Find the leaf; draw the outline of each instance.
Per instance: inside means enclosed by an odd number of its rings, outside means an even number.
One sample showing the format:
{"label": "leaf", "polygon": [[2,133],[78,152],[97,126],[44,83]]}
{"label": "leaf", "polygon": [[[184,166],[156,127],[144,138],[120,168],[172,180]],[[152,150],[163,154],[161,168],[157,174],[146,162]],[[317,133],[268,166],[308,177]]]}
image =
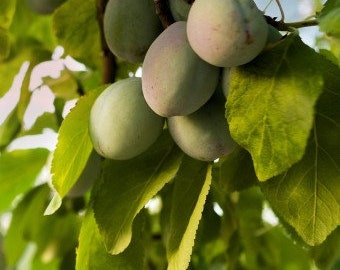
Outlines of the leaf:
{"label": "leaf", "polygon": [[[56,36],[58,39],[59,44],[65,48],[65,53],[69,54],[83,63],[91,67],[100,67],[100,46],[99,29],[96,15],[96,4],[94,0],[82,1],[84,0],[69,0],[55,11],[53,18],[53,25]],[[73,16],[75,11],[77,12],[77,16]]]}
{"label": "leaf", "polygon": [[316,264],[320,269],[330,269],[332,265],[336,262],[337,258],[339,261],[340,257],[340,227],[339,227],[331,233],[326,240],[326,241],[319,246],[311,248],[310,253]]}
{"label": "leaf", "polygon": [[174,188],[172,194],[172,199],[170,211],[167,213],[168,218],[165,243],[168,261],[168,270],[180,270],[187,269],[189,264],[192,251],[194,244],[196,232],[200,221],[211,182],[211,166],[206,162],[195,160],[186,156],[183,160],[180,168],[174,180]]}
{"label": "leaf", "polygon": [[214,164],[212,170],[212,178],[213,176],[212,184],[215,188],[217,192],[222,193],[221,195],[225,196],[226,193],[230,193],[235,191],[239,191],[250,187],[257,184],[257,178],[255,174],[254,167],[251,158],[250,154],[244,149],[240,147],[236,147],[234,151]]}
{"label": "leaf", "polygon": [[104,163],[103,178],[93,198],[93,206],[96,220],[105,245],[109,253],[113,254],[117,254],[125,250],[131,240],[133,220],[139,212],[152,197],[156,195],[159,190],[175,176],[181,161],[182,153],[173,142],[168,132],[164,132],[164,134],[144,153],[133,159],[122,161],[108,160]]}
{"label": "leaf", "polygon": [[64,70],[61,72],[61,76],[56,79],[54,79],[50,77],[45,77],[43,80],[46,85],[50,88],[56,97],[62,98],[66,100],[70,100],[78,97],[78,92],[77,94],[78,86],[77,82],[76,80],[72,74],[68,70]]}
{"label": "leaf", "polygon": [[26,245],[28,244],[28,240],[25,235],[28,229],[36,228],[38,224],[43,216],[42,213],[43,213],[46,201],[50,193],[50,189],[47,185],[43,185],[35,188],[28,192],[18,205],[14,210],[10,225],[5,238],[4,248],[7,262],[9,266],[14,266],[18,261],[21,256],[25,250]]}
{"label": "leaf", "polygon": [[40,116],[37,118],[32,127],[28,130],[22,131],[19,136],[33,135],[42,133],[44,129],[51,129],[57,132],[59,128],[56,116],[54,113],[45,112]]}
{"label": "leaf", "polygon": [[4,121],[0,126],[0,150],[6,147],[16,136],[19,132],[21,128],[21,123],[18,118],[17,115],[17,111],[15,108],[7,117]]}
{"label": "leaf", "polygon": [[53,185],[62,199],[76,182],[85,166],[93,148],[88,132],[88,121],[91,107],[97,97],[106,87],[105,85],[95,90],[92,91],[87,95],[79,99],[77,105],[70,112],[62,123],[59,133],[57,146],[53,156],[51,171],[53,175],[52,180]]}
{"label": "leaf", "polygon": [[9,56],[10,52],[10,37],[8,31],[0,27],[0,62],[7,58]]}
{"label": "leaf", "polygon": [[340,113],[339,109],[340,99],[340,91],[339,87],[340,83],[339,68],[331,64],[324,65],[325,71],[327,75],[325,89],[318,102],[316,117],[313,130],[310,135],[309,143],[304,156],[301,161],[296,164],[283,174],[272,179],[261,186],[264,193],[274,211],[296,230],[297,234],[309,245],[313,246],[321,244],[326,238],[340,223],[340,191],[339,187],[340,177],[340,146],[339,142],[340,134]]}
{"label": "leaf", "polygon": [[0,28],[8,29],[10,26],[12,22],[13,16],[15,12],[15,8],[16,2],[15,0],[2,0],[0,3],[0,11],[1,9],[0,18]]}
{"label": "leaf", "polygon": [[248,64],[232,69],[231,76],[230,92],[226,104],[226,116],[228,120],[231,134],[235,141],[249,151],[252,157],[257,177],[260,181],[264,181],[283,172],[302,158],[313,123],[314,111],[314,105],[321,92],[323,83],[321,74],[323,67],[317,54],[300,40],[298,36],[290,35],[272,49],[265,52]]}
{"label": "leaf", "polygon": [[18,195],[25,192],[31,188],[43,166],[45,165],[46,161],[49,151],[45,149],[35,148],[37,149],[21,150],[15,150],[11,152],[7,152],[0,155],[0,199],[0,212],[8,209],[15,198]]}
{"label": "leaf", "polygon": [[93,212],[90,208],[84,219],[79,238],[79,246],[77,250],[76,270],[122,270],[120,269],[129,270],[143,269],[144,261],[144,251],[140,235],[142,227],[142,217],[136,218],[136,221],[133,227],[133,235],[131,243],[127,249],[122,253],[118,255],[112,255],[107,252],[104,245],[97,225],[94,216]]}
{"label": "leaf", "polygon": [[340,6],[336,8],[319,18],[319,24],[320,30],[321,30],[327,34],[328,36],[332,36],[337,38],[340,39]]}

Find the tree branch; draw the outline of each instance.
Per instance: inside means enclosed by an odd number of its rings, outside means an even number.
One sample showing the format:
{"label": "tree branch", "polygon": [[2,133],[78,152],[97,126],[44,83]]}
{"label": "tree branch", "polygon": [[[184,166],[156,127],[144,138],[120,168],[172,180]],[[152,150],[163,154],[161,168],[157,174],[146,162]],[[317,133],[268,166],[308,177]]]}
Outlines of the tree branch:
{"label": "tree branch", "polygon": [[267,23],[273,26],[280,31],[293,31],[291,30],[295,28],[299,28],[313,26],[319,25],[317,20],[312,20],[300,21],[296,22],[286,23],[282,21],[277,21],[275,17],[273,18],[269,16],[265,15],[265,20],[266,18]]}
{"label": "tree branch", "polygon": [[170,25],[175,22],[175,21],[170,11],[169,5],[168,4],[168,0],[154,0],[155,7],[156,9],[156,13],[159,17],[162,24],[164,28],[166,28]]}
{"label": "tree branch", "polygon": [[102,83],[106,84],[107,83],[112,83],[115,81],[117,66],[116,59],[115,57],[109,49],[104,36],[103,23],[104,14],[105,10],[108,0],[97,0],[96,2],[97,14],[97,19],[99,27],[102,53],[103,69],[102,79]]}

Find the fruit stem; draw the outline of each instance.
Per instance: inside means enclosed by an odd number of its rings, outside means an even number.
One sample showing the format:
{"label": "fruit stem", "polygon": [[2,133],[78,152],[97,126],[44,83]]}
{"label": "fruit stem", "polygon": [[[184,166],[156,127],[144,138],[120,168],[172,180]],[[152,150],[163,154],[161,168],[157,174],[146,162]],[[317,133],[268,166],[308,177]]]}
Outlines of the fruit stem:
{"label": "fruit stem", "polygon": [[175,21],[170,11],[168,0],[154,0],[155,7],[156,11],[156,13],[159,17],[162,24],[164,28],[166,28],[170,25],[175,22]]}
{"label": "fruit stem", "polygon": [[104,84],[111,83],[115,81],[117,66],[116,59],[115,57],[110,50],[107,44],[104,36],[103,23],[104,14],[105,10],[108,0],[97,0],[96,2],[97,14],[97,19],[99,27],[101,44],[102,54],[102,65],[103,63],[102,69],[103,67],[102,74],[102,83]]}

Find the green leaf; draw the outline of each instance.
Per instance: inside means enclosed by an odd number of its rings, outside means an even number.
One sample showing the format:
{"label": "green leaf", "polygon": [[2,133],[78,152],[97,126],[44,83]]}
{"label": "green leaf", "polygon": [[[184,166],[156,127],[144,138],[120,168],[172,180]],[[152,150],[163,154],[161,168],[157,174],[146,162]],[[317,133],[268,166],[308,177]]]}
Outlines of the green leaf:
{"label": "green leaf", "polygon": [[[84,0],[69,0],[56,10],[53,19],[53,26],[60,45],[64,47],[66,53],[79,60],[89,66],[94,67],[99,67],[100,63],[100,43],[98,22],[97,21],[96,4],[94,0],[82,1]],[[78,16],[74,16],[76,10]]]}
{"label": "green leaf", "polygon": [[0,27],[0,62],[7,58],[9,56],[10,52],[10,37],[8,31]]}
{"label": "green leaf", "polygon": [[28,240],[26,236],[27,231],[37,227],[43,216],[42,214],[45,208],[46,200],[50,194],[50,190],[47,185],[43,185],[37,187],[33,189],[28,193],[25,196],[14,210],[9,229],[6,234],[4,246],[5,253],[7,262],[10,267],[16,264],[23,253],[28,243]]}
{"label": "green leaf", "polygon": [[195,160],[186,156],[184,157],[180,168],[174,180],[174,185],[170,210],[168,212],[165,243],[168,261],[168,270],[180,270],[187,269],[189,264],[192,251],[194,244],[196,233],[202,214],[204,207],[206,198],[210,188],[211,180],[211,166],[206,162]]}
{"label": "green leaf", "polygon": [[316,52],[302,42],[298,36],[292,35],[286,38],[275,47],[265,52],[248,64],[232,69],[231,76],[230,92],[226,103],[226,113],[232,137],[242,146],[249,151],[252,157],[257,177],[260,181],[264,181],[283,172],[302,158],[313,123],[314,113],[314,105],[322,90],[323,82],[321,73],[324,68]]}
{"label": "green leaf", "polygon": [[0,150],[6,147],[16,136],[19,132],[21,128],[21,123],[18,118],[16,109],[14,109],[7,117],[4,122],[0,125]]}
{"label": "green leaf", "polygon": [[78,86],[77,82],[76,80],[72,74],[68,70],[64,70],[61,72],[61,76],[56,79],[49,77],[44,78],[43,80],[46,85],[50,88],[55,95],[56,97],[65,99],[66,100],[70,100],[78,97],[78,92],[77,94]]}
{"label": "green leaf", "polygon": [[22,131],[19,136],[33,135],[42,133],[44,129],[48,128],[53,130],[57,132],[59,128],[56,116],[54,113],[45,112],[40,116],[37,118],[32,127],[28,130]]}
{"label": "green leaf", "polygon": [[15,150],[11,152],[3,153],[0,157],[0,199],[0,212],[8,209],[15,198],[18,195],[25,192],[31,188],[43,166],[45,165],[46,161],[49,151],[45,149],[41,149],[37,149],[21,150]]}
{"label": "green leaf", "polygon": [[338,38],[340,38],[340,7],[336,8],[324,15],[325,16],[320,17],[319,22],[320,30],[321,30],[327,34],[328,36],[332,36]]}
{"label": "green leaf", "polygon": [[102,86],[79,99],[77,104],[67,116],[60,127],[57,146],[53,156],[51,171],[53,175],[52,180],[53,185],[62,199],[76,182],[84,168],[93,148],[88,131],[88,121],[91,108],[96,98],[107,86]]}
{"label": "green leaf", "polygon": [[106,160],[104,167],[102,182],[98,184],[98,189],[93,198],[95,218],[97,222],[107,250],[112,254],[117,254],[123,251],[130,243],[132,231],[132,224],[134,219],[138,213],[152,197],[156,195],[159,190],[175,176],[181,161],[182,153],[173,142],[168,132],[164,132],[156,142],[144,153],[133,159],[124,161]]}
{"label": "green leaf", "polygon": [[330,234],[324,243],[319,246],[311,248],[310,253],[316,264],[320,269],[330,269],[332,265],[336,262],[337,258],[339,261],[340,257],[340,227],[337,228],[337,229]]}
{"label": "green leaf", "polygon": [[132,240],[128,248],[123,253],[116,255],[112,255],[107,252],[104,245],[97,225],[94,216],[93,212],[90,208],[86,215],[81,229],[77,251],[76,270],[122,270],[120,269],[129,270],[143,269],[144,261],[144,250],[142,245],[141,236],[140,236],[143,223],[142,217],[138,217],[133,227],[133,235]]}
{"label": "green leaf", "polygon": [[305,154],[301,161],[296,164],[283,174],[274,178],[267,182],[262,184],[262,189],[271,206],[275,212],[294,228],[300,237],[308,244],[312,246],[321,244],[326,238],[340,223],[340,191],[339,187],[340,177],[340,146],[339,142],[340,134],[340,113],[339,109],[340,99],[340,86],[339,68],[331,64],[323,66],[327,75],[325,89],[318,102],[316,117],[313,130],[311,133],[308,146]]}
{"label": "green leaf", "polygon": [[236,147],[234,151],[214,164],[212,169],[212,173],[213,181],[212,179],[213,186],[217,192],[222,193],[222,196],[228,193],[245,189],[257,184],[257,178],[255,174],[254,168],[250,154],[244,149],[240,147]]}
{"label": "green leaf", "polygon": [[1,9],[0,18],[0,28],[8,29],[10,26],[12,22],[13,16],[15,12],[16,0],[2,0],[0,3],[0,11]]}

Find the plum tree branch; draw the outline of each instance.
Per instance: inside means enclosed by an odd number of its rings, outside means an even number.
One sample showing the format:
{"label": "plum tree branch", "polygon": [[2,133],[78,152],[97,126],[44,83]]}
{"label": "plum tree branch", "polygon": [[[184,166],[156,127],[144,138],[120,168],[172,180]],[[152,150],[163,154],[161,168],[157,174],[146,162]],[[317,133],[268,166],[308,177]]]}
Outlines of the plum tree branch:
{"label": "plum tree branch", "polygon": [[156,11],[156,13],[159,17],[162,24],[164,28],[166,28],[170,25],[175,22],[175,21],[170,11],[168,0],[154,0],[155,7]]}
{"label": "plum tree branch", "polygon": [[105,10],[108,0],[97,0],[96,2],[97,14],[97,19],[99,27],[102,53],[103,69],[102,79],[102,83],[106,84],[107,83],[111,83],[115,81],[117,67],[116,58],[112,53],[109,48],[107,44],[104,36],[103,23],[104,14]]}
{"label": "plum tree branch", "polygon": [[265,18],[268,24],[272,25],[280,31],[292,31],[292,29],[307,27],[314,26],[318,25],[318,21],[316,19],[310,20],[300,21],[296,22],[286,23],[282,21],[277,21],[276,18],[273,18],[269,16],[265,15]]}

